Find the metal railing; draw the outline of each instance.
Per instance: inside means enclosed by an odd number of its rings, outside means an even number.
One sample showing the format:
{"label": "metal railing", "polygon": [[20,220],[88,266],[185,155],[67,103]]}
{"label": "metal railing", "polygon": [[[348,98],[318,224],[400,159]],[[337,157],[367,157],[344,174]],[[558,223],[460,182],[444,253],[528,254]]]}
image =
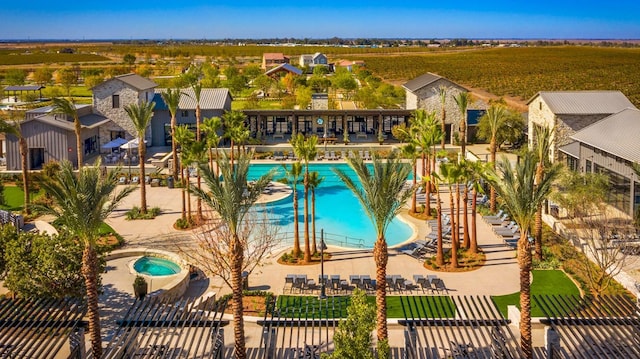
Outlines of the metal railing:
{"label": "metal railing", "polygon": [[[364,239],[344,235],[335,233],[329,233],[325,231],[324,234],[324,240],[326,244],[331,245],[343,247],[356,248],[366,248]],[[283,241],[292,241],[294,237],[293,232],[283,232],[278,234],[279,239]],[[320,239],[320,232],[316,230],[316,239],[319,243]],[[304,237],[304,231],[299,231],[300,238]],[[312,234],[310,232],[310,237]]]}

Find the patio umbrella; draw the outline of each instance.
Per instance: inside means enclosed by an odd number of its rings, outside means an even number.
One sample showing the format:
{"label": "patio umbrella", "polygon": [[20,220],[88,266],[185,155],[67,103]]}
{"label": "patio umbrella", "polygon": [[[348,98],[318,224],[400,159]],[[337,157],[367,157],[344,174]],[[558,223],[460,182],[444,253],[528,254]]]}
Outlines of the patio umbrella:
{"label": "patio umbrella", "polygon": [[[138,139],[136,138],[120,146],[121,149],[133,149],[138,148],[139,142],[138,144]],[[147,142],[145,139],[145,144],[147,144]]]}
{"label": "patio umbrella", "polygon": [[117,138],[112,140],[103,145],[101,148],[106,149],[110,149],[117,148],[128,142],[124,139],[119,137]]}

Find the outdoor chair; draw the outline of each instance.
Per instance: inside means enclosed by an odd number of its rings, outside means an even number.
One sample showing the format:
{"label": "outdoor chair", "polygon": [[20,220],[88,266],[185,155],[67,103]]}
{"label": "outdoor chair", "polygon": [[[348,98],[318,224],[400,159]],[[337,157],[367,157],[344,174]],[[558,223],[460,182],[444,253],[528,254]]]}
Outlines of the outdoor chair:
{"label": "outdoor chair", "polygon": [[360,285],[360,277],[357,275],[350,275],[350,282],[352,286],[357,287]]}
{"label": "outdoor chair", "polygon": [[500,225],[509,220],[509,218],[507,214],[505,212],[500,218],[496,219],[487,219],[483,217],[483,218],[488,224],[495,225]]}
{"label": "outdoor chair", "polygon": [[336,292],[340,290],[340,286],[341,280],[339,275],[332,275],[331,278],[331,288]]}
{"label": "outdoor chair", "polygon": [[363,159],[364,159],[364,152],[363,150],[359,150],[358,153],[359,157]]}
{"label": "outdoor chair", "polygon": [[289,292],[291,293],[294,287],[295,275],[291,274],[287,274],[285,278],[285,284],[283,288],[283,294],[285,290],[289,285]]}
{"label": "outdoor chair", "polygon": [[448,290],[445,285],[443,280],[439,278],[438,278],[431,280],[432,287],[439,293],[444,292],[448,294]]}
{"label": "outdoor chair", "polygon": [[411,293],[413,292],[414,287],[413,283],[409,280],[403,279],[405,278],[399,278],[401,279],[397,279],[397,283],[400,290],[401,291],[407,291]]}
{"label": "outdoor chair", "polygon": [[346,151],[342,150],[341,153],[341,159],[345,160],[347,159],[347,155]]}
{"label": "outdoor chair", "polygon": [[482,216],[483,219],[499,219],[504,214],[504,210],[499,210],[496,215],[490,215]]}
{"label": "outdoor chair", "polygon": [[119,184],[126,184],[127,182],[126,177],[122,176],[124,177],[120,177],[118,183]]}
{"label": "outdoor chair", "polygon": [[364,151],[364,159],[367,160],[371,160],[371,157],[369,151]]}

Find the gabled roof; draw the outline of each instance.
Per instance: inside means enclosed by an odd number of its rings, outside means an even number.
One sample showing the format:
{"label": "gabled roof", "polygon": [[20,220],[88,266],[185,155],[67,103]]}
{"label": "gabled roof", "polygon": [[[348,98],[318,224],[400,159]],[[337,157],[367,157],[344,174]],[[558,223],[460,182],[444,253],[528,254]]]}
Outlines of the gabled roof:
{"label": "gabled roof", "polygon": [[282,53],[264,53],[263,56],[264,59],[269,60],[283,60],[288,58]]}
{"label": "gabled roof", "polygon": [[[225,104],[230,97],[231,96],[228,89],[224,88],[202,88],[200,95],[200,106],[201,110],[216,110],[225,109]],[[193,89],[188,88],[186,89],[181,89],[182,94],[179,104],[179,109],[184,110],[196,110],[196,98]],[[155,94],[153,100],[156,104],[154,109],[161,110],[168,110],[167,106],[163,100],[161,94],[166,89],[155,89]]]}
{"label": "gabled roof", "polygon": [[42,86],[36,85],[26,85],[24,86],[7,86],[3,89],[6,91],[37,91],[42,89],[46,87]]}
{"label": "gabled roof", "polygon": [[123,82],[139,91],[147,90],[158,86],[156,83],[146,78],[133,73],[128,74],[120,75],[107,80],[104,82],[93,87],[95,88],[103,86],[102,85],[111,81],[118,80]]}
{"label": "gabled roof", "polygon": [[562,152],[575,158],[579,158],[580,156],[580,144],[577,140],[566,145],[559,147],[558,150]]}
{"label": "gabled roof", "polygon": [[621,91],[562,91],[556,92],[540,91],[528,101],[528,105],[536,98],[540,96],[554,114],[614,114],[626,108],[636,108]]}
{"label": "gabled roof", "polygon": [[[22,121],[21,125],[32,121],[36,121],[48,124],[52,126],[64,129],[70,131],[75,131],[74,122],[63,119],[64,115],[58,115],[47,114],[39,116],[33,118],[33,119]],[[110,121],[108,118],[94,113],[79,117],[82,128],[91,129],[97,127]]]}
{"label": "gabled roof", "polygon": [[640,162],[640,146],[638,146],[638,138],[640,138],[640,110],[633,108],[627,108],[617,113],[607,117],[577,132],[570,137],[574,140],[601,150],[605,152],[633,162]]}
{"label": "gabled roof", "polygon": [[439,80],[443,79],[460,88],[466,90],[465,88],[457,84],[452,81],[438,75],[431,73],[426,73],[403,84],[404,88],[412,92],[415,92]]}
{"label": "gabled roof", "polygon": [[303,71],[287,63],[285,63],[277,66],[265,72],[265,76],[266,74],[267,76],[280,71],[285,71],[293,73],[297,75],[301,75]]}
{"label": "gabled roof", "polygon": [[319,57],[319,56],[323,56],[327,57],[322,53],[320,52],[316,52],[313,56],[312,54],[312,58],[315,59]]}

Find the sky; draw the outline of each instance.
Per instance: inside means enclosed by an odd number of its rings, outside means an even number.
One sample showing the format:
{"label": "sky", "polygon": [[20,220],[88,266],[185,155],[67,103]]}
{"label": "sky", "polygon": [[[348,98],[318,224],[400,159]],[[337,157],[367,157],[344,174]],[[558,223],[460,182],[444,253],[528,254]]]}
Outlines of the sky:
{"label": "sky", "polygon": [[11,2],[0,11],[0,40],[66,39],[73,40],[106,39],[159,39],[292,38],[416,38],[420,39],[443,38],[517,38],[548,39],[640,39],[640,1],[622,0],[597,1],[591,0],[550,0],[527,1],[518,0],[452,1],[448,0],[326,1],[206,1],[202,0],[108,1],[87,0],[83,1],[20,0]]}

